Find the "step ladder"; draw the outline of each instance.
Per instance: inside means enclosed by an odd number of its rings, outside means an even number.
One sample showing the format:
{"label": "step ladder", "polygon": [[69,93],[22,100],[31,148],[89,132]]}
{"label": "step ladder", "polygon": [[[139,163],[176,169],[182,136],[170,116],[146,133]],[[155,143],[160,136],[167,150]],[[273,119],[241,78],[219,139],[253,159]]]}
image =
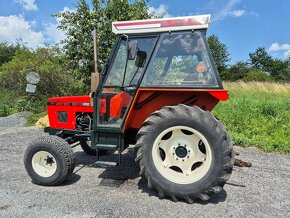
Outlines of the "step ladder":
{"label": "step ladder", "polygon": [[[96,144],[96,154],[97,160],[94,164],[95,167],[106,168],[115,167],[120,165],[121,163],[121,152],[122,154],[121,145],[121,134],[119,134],[118,139],[118,145],[112,144]],[[118,161],[116,162],[100,160],[99,150],[107,150],[114,151],[118,150]]]}

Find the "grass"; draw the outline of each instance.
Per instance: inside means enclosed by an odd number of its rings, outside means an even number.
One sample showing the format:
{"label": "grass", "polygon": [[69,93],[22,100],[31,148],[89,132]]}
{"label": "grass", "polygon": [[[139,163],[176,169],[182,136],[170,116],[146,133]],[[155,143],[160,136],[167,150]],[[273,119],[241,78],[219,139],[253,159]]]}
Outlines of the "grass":
{"label": "grass", "polygon": [[36,123],[40,118],[45,116],[46,114],[47,116],[47,112],[45,110],[44,112],[36,113],[28,117],[27,120],[26,126],[34,126]]}
{"label": "grass", "polygon": [[220,102],[212,112],[224,123],[232,138],[235,144],[245,147],[254,146],[264,151],[269,152],[290,153],[290,84],[269,83],[253,82],[237,82],[233,83],[224,83],[225,88],[229,90],[230,94],[230,99],[225,102]]}
{"label": "grass", "polygon": [[[0,92],[0,117],[4,117],[10,115],[20,112],[25,111],[30,111],[34,113],[32,114],[37,114],[42,112],[46,110],[46,105],[47,99],[36,99],[35,97],[31,96],[20,96],[11,91],[7,90],[5,90]],[[35,115],[31,115],[34,116],[35,118]]]}

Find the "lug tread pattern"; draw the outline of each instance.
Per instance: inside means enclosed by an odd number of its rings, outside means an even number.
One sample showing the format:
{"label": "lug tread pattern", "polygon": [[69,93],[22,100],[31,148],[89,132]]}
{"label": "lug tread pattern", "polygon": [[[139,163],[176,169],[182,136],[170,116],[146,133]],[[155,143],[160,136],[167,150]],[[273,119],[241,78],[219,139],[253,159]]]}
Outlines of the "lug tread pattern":
{"label": "lug tread pattern", "polygon": [[[148,183],[148,187],[156,189],[160,198],[169,197],[175,202],[179,199],[183,199],[189,204],[193,203],[195,199],[199,199],[203,201],[207,201],[212,194],[219,193],[223,188],[226,182],[230,177],[233,168],[234,160],[234,154],[232,141],[223,124],[212,115],[209,111],[205,111],[200,108],[196,106],[190,106],[182,104],[174,106],[166,106],[155,112],[144,121],[145,125],[142,125],[137,135],[137,150],[138,148],[137,156],[135,160],[140,169],[139,173],[142,177],[146,179]],[[207,190],[204,190],[199,193],[192,195],[188,195],[178,196],[172,192],[163,189],[158,183],[151,179],[147,169],[144,156],[144,152],[146,144],[145,137],[146,135],[150,134],[151,128],[155,123],[164,122],[167,120],[173,119],[177,116],[188,117],[197,121],[198,122],[205,121],[211,127],[214,134],[221,136],[220,139],[221,150],[223,153],[223,167],[220,169],[219,174],[215,182],[209,186]]]}

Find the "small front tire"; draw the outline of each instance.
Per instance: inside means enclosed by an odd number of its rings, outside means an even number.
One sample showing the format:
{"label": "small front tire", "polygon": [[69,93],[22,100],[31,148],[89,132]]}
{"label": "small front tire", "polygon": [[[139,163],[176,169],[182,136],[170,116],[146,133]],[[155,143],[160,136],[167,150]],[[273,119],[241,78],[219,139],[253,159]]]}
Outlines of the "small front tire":
{"label": "small front tire", "polygon": [[74,153],[72,149],[66,141],[56,136],[45,136],[47,137],[42,137],[35,140],[30,143],[25,152],[24,159],[24,163],[26,170],[28,174],[31,178],[33,182],[40,185],[49,186],[54,186],[62,184],[65,182],[73,171],[75,166],[75,160]]}

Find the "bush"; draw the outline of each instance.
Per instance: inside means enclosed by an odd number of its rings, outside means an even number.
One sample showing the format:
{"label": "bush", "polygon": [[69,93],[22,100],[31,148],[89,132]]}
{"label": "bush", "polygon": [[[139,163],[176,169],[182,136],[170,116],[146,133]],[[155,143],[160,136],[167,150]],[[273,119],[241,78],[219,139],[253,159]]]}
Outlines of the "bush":
{"label": "bush", "polygon": [[[86,85],[81,81],[74,78],[61,53],[59,48],[55,47],[39,48],[35,50],[30,50],[22,46],[21,49],[17,50],[12,60],[0,66],[0,116],[5,116],[26,110],[36,113],[39,113],[46,110],[46,102],[49,97],[71,95],[79,95],[88,94],[89,90],[89,85]],[[40,75],[41,79],[37,87],[35,95],[28,95],[25,90],[27,85],[26,74],[32,71],[36,72]]]}
{"label": "bush", "polygon": [[37,87],[37,95],[38,99],[45,98],[52,96],[63,95],[77,95],[83,93],[85,89],[83,83],[74,79],[65,63],[65,61],[61,55],[58,48],[54,47],[49,48],[40,48],[35,51],[27,50],[29,49],[21,50],[17,51],[13,59],[9,62],[2,65],[0,69],[0,91],[6,90],[10,90],[17,94],[21,96],[26,96],[25,88],[27,83],[25,78],[27,73],[33,71],[39,73],[41,80]]}
{"label": "bush", "polygon": [[257,81],[261,82],[270,81],[270,77],[262,71],[257,70],[253,69],[252,69],[241,79],[244,81]]}

